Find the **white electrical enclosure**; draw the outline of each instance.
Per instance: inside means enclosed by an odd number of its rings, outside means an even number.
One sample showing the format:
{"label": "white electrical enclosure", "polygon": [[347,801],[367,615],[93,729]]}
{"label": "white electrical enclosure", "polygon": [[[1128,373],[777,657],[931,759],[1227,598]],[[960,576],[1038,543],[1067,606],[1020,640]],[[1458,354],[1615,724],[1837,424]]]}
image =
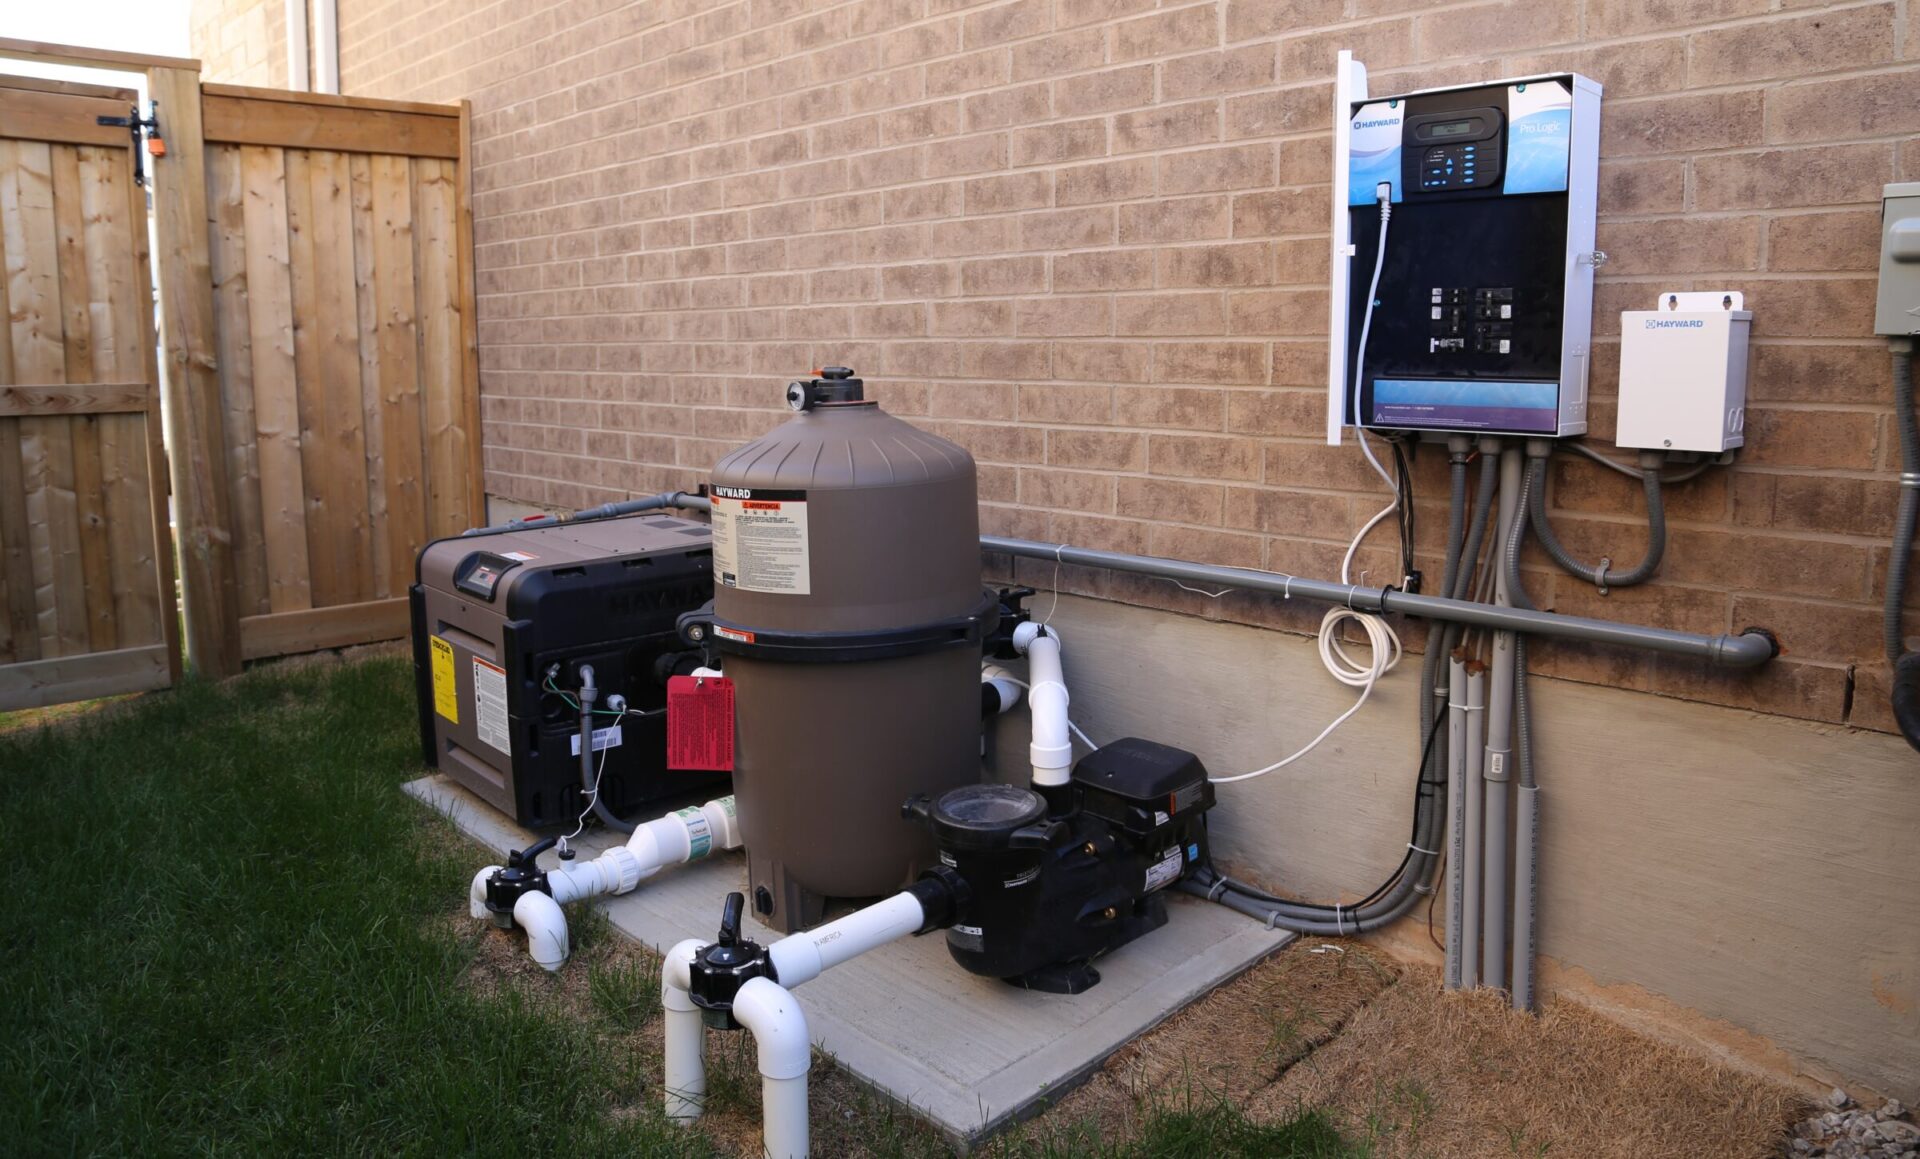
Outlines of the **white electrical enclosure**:
{"label": "white electrical enclosure", "polygon": [[1743,294],[1735,291],[1663,292],[1655,310],[1623,312],[1616,445],[1623,448],[1719,453],[1743,445],[1748,367],[1748,343],[1752,314],[1744,308]]}

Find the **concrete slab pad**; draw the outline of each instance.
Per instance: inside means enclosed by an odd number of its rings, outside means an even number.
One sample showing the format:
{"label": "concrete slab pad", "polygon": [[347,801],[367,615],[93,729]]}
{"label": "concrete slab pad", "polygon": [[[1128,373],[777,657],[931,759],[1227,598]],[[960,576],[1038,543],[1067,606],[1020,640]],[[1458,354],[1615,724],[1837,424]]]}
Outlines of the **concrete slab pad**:
{"label": "concrete slab pad", "polygon": [[[963,1144],[990,1133],[1076,1084],[1119,1047],[1292,940],[1289,936],[1197,898],[1171,896],[1169,925],[1098,961],[1102,982],[1078,996],[1044,995],[968,974],[951,960],[942,937],[907,938],[837,967],[798,990],[816,1045],[855,1075],[914,1109]],[[661,872],[632,893],[602,902],[615,928],[658,951],[688,937],[712,937],[726,892],[746,889],[745,859],[737,853]],[[409,782],[404,791],[443,813],[477,841],[503,853],[532,841],[531,835],[442,775]],[[585,856],[595,855],[615,837],[597,829],[577,844]],[[752,935],[763,944],[781,935],[756,925]]]}

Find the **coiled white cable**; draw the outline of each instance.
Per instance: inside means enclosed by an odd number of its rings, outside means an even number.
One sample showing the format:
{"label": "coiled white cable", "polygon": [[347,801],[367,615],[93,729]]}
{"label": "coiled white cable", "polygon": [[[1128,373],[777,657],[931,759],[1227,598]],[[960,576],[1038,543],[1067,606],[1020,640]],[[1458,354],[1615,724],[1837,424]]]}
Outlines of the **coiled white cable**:
{"label": "coiled white cable", "polygon": [[[1209,778],[1215,783],[1230,783],[1255,778],[1285,767],[1314,749],[1365,704],[1380,677],[1397,664],[1400,658],[1400,646],[1397,638],[1382,618],[1341,607],[1329,609],[1322,622],[1319,637],[1319,650],[1322,661],[1341,683],[1361,687],[1360,695],[1352,706],[1332,721],[1312,740],[1291,755],[1258,769],[1237,775]],[[1350,618],[1359,622],[1367,633],[1373,661],[1363,669],[1344,651],[1336,637],[1340,621]]]}

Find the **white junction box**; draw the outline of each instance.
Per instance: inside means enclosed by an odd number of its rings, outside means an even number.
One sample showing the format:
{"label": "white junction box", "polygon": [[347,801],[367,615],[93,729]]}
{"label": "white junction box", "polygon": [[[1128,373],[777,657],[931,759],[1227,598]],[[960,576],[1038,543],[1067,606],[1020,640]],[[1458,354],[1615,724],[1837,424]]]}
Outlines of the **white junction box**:
{"label": "white junction box", "polygon": [[1743,445],[1748,367],[1748,343],[1752,314],[1744,308],[1743,295],[1738,291],[1663,292],[1655,310],[1622,312],[1616,445],[1623,448],[1719,453]]}

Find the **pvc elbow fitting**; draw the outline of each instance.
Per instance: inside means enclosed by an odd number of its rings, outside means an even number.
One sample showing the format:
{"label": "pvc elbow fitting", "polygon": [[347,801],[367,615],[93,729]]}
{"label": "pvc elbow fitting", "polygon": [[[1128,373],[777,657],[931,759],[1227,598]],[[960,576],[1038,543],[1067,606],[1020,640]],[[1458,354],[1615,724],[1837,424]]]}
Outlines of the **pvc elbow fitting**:
{"label": "pvc elbow fitting", "polygon": [[685,1126],[698,1119],[703,1110],[706,1085],[704,1065],[705,1033],[700,1012],[690,997],[690,965],[703,943],[698,939],[688,939],[676,944],[665,954],[661,975],[661,995],[664,1012],[664,1046],[663,1069],[664,1107],[668,1119]]}
{"label": "pvc elbow fitting", "polygon": [[478,870],[471,882],[469,896],[471,917],[477,920],[484,920],[491,916],[486,904],[487,894],[487,883],[491,876],[503,867],[490,865]]}
{"label": "pvc elbow fitting", "polygon": [[806,1090],[811,1058],[811,1045],[804,1012],[793,995],[777,983],[762,977],[747,980],[734,998],[733,1017],[756,1038],[758,1068],[762,1078],[763,1124],[763,1150],[772,1159],[807,1159],[810,1153],[810,1124]]}
{"label": "pvc elbow fitting", "polygon": [[552,897],[544,893],[530,892],[522,895],[515,903],[513,913],[515,922],[527,935],[529,952],[535,962],[550,972],[559,970],[569,956],[568,928],[564,912]]}

